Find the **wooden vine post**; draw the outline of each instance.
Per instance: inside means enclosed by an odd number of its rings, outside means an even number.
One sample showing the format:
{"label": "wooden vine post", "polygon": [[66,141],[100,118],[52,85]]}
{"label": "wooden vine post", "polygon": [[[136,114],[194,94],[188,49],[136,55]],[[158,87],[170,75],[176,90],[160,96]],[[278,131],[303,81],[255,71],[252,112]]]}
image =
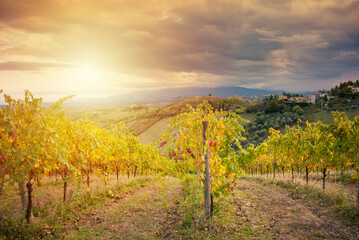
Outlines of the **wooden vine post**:
{"label": "wooden vine post", "polygon": [[205,172],[204,189],[204,193],[205,211],[205,215],[206,219],[209,219],[209,227],[211,228],[210,220],[211,216],[211,195],[210,184],[210,180],[209,151],[209,147],[206,133],[208,129],[209,122],[207,121],[202,121],[203,129],[203,139],[205,158]]}

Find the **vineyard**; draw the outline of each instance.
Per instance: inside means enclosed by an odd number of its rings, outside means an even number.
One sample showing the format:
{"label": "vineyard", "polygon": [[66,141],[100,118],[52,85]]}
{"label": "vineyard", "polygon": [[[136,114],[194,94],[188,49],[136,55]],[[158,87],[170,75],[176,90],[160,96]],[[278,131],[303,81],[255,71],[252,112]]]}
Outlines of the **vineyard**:
{"label": "vineyard", "polygon": [[288,169],[292,174],[294,181],[294,171],[305,171],[306,180],[308,183],[309,172],[321,170],[323,183],[323,189],[325,189],[325,181],[329,171],[343,172],[348,170],[355,171],[353,178],[357,179],[359,172],[359,140],[358,136],[359,128],[359,118],[357,117],[351,122],[344,113],[334,112],[334,124],[327,125],[320,122],[314,123],[306,123],[306,126],[303,130],[299,125],[291,128],[287,126],[285,135],[276,130],[271,129],[271,134],[268,141],[255,148],[251,146],[245,151],[242,152],[241,163],[241,167],[246,169],[251,172],[253,169],[260,169],[261,173],[271,171],[273,172],[273,178],[275,178],[275,168],[281,168],[283,172]]}
{"label": "vineyard", "polygon": [[[1,175],[1,196],[6,199],[8,197],[6,189],[17,183],[19,187],[23,205],[26,201],[24,192],[27,191],[26,221],[30,223],[32,212],[32,201],[33,183],[42,181],[47,176],[59,176],[63,182],[63,201],[66,201],[67,191],[67,183],[71,181],[84,182],[89,190],[91,185],[91,175],[97,175],[102,177],[104,182],[107,183],[109,174],[134,174],[153,174],[170,168],[164,156],[160,155],[159,150],[152,146],[140,144],[138,139],[125,131],[122,125],[112,126],[111,130],[100,128],[84,118],[72,122],[61,110],[61,104],[69,98],[61,100],[47,108],[41,108],[41,99],[35,99],[28,90],[25,94],[25,100],[14,100],[10,96],[4,95],[8,105],[1,113],[1,130],[0,134],[1,146],[1,163],[0,167]],[[9,209],[5,204],[4,208]]]}
{"label": "vineyard", "polygon": [[[359,167],[359,116],[350,121],[344,113],[334,112],[334,124],[308,123],[287,127],[283,133],[272,128],[268,140],[257,146],[250,145],[246,149],[240,144],[245,138],[244,124],[249,122],[236,113],[215,109],[206,101],[196,107],[188,105],[186,110],[170,119],[168,127],[155,146],[142,144],[121,123],[104,129],[84,117],[72,121],[61,106],[72,97],[66,97],[48,107],[43,107],[41,99],[35,99],[30,92],[26,90],[24,100],[16,100],[5,94],[6,107],[0,110],[0,239],[37,238],[67,238],[61,233],[69,227],[77,233],[68,237],[73,239],[84,238],[76,235],[86,227],[89,231],[114,216],[110,209],[116,210],[116,215],[120,220],[111,222],[110,227],[106,225],[109,235],[93,235],[94,238],[154,239],[212,238],[284,239],[285,223],[272,223],[261,215],[260,219],[255,215],[254,208],[270,213],[273,209],[262,204],[274,204],[269,196],[262,196],[264,190],[271,192],[278,198],[293,205],[293,209],[304,207],[309,215],[308,202],[295,203],[288,199],[284,192],[289,191],[296,196],[315,196],[313,201],[326,202],[334,206],[334,221],[349,233],[345,235],[339,230],[333,235],[315,232],[309,238],[355,239],[358,230],[359,202],[359,192],[354,184],[350,185],[351,196],[346,195],[331,197],[326,188],[334,186],[328,177],[349,176],[350,182],[358,183]],[[317,180],[322,179],[322,190],[311,188],[310,184],[316,172]],[[307,239],[294,230],[288,236],[292,239]],[[210,215],[204,214],[203,203],[210,201]],[[124,222],[129,222],[128,228],[138,229],[133,234],[117,229],[126,229]],[[205,179],[209,179],[209,191],[203,191]],[[205,161],[207,157],[209,162],[207,176],[205,172]],[[280,225],[278,234],[268,230]],[[208,122],[208,130],[204,131],[202,122]],[[153,229],[145,224],[153,220]],[[329,227],[317,227],[320,231],[326,231]],[[340,185],[347,190],[347,184]],[[329,213],[321,215],[329,218]],[[304,177],[305,183],[299,183]],[[282,218],[276,216],[277,222]]]}

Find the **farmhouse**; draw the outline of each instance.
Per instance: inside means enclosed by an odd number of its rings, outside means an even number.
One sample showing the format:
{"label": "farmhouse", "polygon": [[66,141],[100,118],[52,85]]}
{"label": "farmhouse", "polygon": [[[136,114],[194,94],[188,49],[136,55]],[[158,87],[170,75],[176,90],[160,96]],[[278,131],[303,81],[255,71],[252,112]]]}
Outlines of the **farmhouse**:
{"label": "farmhouse", "polygon": [[288,100],[288,97],[285,95],[279,95],[278,99],[281,100]]}

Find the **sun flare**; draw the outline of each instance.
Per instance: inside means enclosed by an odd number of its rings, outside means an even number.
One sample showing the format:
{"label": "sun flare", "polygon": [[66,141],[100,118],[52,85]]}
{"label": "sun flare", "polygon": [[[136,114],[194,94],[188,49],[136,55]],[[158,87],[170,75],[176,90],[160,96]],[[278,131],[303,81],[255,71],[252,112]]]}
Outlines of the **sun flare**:
{"label": "sun flare", "polygon": [[98,79],[100,77],[101,73],[101,71],[94,67],[84,66],[86,67],[81,67],[77,69],[76,68],[76,73],[77,77],[82,78],[86,80]]}
{"label": "sun flare", "polygon": [[99,67],[91,66],[81,66],[72,70],[70,74],[73,81],[72,84],[76,89],[82,92],[94,93],[101,89],[104,82],[103,82],[105,78],[105,72],[98,68]]}

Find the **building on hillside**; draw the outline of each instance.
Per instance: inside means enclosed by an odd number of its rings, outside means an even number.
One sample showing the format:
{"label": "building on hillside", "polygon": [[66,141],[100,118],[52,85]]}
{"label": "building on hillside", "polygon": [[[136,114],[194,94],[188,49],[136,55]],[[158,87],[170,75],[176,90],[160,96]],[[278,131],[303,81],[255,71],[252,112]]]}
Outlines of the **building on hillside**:
{"label": "building on hillside", "polygon": [[308,103],[312,103],[311,102],[310,98],[306,97],[297,97],[296,103],[297,102]]}
{"label": "building on hillside", "polygon": [[288,100],[291,101],[293,101],[299,103],[311,103],[311,102],[310,98],[306,97],[292,97]]}
{"label": "building on hillside", "polygon": [[288,100],[288,97],[285,95],[279,95],[278,99],[281,100]]}
{"label": "building on hillside", "polygon": [[359,107],[359,99],[353,99],[349,104],[350,107],[353,108]]}
{"label": "building on hillside", "polygon": [[309,96],[310,98],[310,102],[311,104],[315,104],[318,98],[319,99],[320,98],[322,93],[318,92],[316,93],[314,93]]}
{"label": "building on hillside", "polygon": [[354,87],[356,88],[352,88],[352,92],[357,93],[359,92],[359,87]]}

